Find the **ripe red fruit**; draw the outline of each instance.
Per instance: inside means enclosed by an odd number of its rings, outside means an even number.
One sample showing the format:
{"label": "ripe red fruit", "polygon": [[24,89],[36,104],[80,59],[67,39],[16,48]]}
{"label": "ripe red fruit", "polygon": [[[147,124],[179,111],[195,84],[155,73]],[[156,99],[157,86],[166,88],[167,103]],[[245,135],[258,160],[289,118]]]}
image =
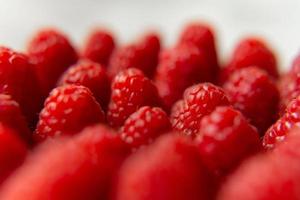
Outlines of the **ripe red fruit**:
{"label": "ripe red fruit", "polygon": [[115,199],[118,200],[124,199],[137,200],[143,199],[144,200],[185,200],[187,199],[192,200],[201,199],[205,200],[212,199],[212,193],[213,189],[209,173],[202,163],[196,148],[188,138],[181,137],[175,134],[168,134],[161,137],[152,145],[141,151],[134,154],[125,162],[120,171],[116,186]]}
{"label": "ripe red fruit", "polygon": [[258,68],[253,66],[235,71],[227,80],[224,85],[224,89],[228,94],[232,104],[235,108],[241,111],[250,121],[250,123],[257,127],[260,134],[263,135],[267,128],[276,120],[279,100],[279,93],[276,84],[269,77],[266,72]]}
{"label": "ripe red fruit", "polygon": [[41,141],[49,137],[54,137],[62,135],[72,135],[77,133],[87,126],[98,123],[103,122],[105,118],[104,113],[100,105],[96,101],[89,89],[83,86],[69,85],[64,85],[66,86],[61,86],[54,89],[46,100],[44,107],[40,114],[40,118],[36,128],[35,134],[35,138],[37,141]]}
{"label": "ripe red fruit", "polygon": [[219,175],[223,175],[231,171],[247,157],[256,153],[261,149],[261,145],[258,132],[254,127],[250,125],[241,113],[230,107],[224,107],[217,107],[213,112],[206,116],[205,115],[201,121],[199,134],[196,139],[197,144],[202,158],[204,162],[209,168],[210,170]]}
{"label": "ripe red fruit", "polygon": [[40,91],[38,87],[37,80],[32,68],[34,67],[28,62],[28,57],[23,54],[14,51],[10,49],[4,47],[0,47],[0,94],[7,94],[11,95],[13,99],[19,103],[22,111],[26,117],[27,121],[31,127],[34,125],[37,118],[37,114],[42,106],[42,101]]}
{"label": "ripe red fruit", "polygon": [[22,164],[27,154],[27,148],[25,144],[21,141],[17,135],[17,133],[11,129],[7,128],[4,124],[0,123],[0,164],[1,162],[0,171],[0,184],[2,184],[5,179],[14,172],[14,170]]}
{"label": "ripe red fruit", "polygon": [[167,132],[171,129],[171,125],[168,117],[166,113],[162,109],[158,107],[154,107],[144,106],[129,116],[122,127],[120,135],[122,140],[131,146],[132,149],[135,150],[143,146],[145,146],[151,143],[160,135]]}
{"label": "ripe red fruit", "polygon": [[117,74],[112,82],[112,87],[111,85],[112,92],[108,110],[107,114],[107,118],[110,125],[114,127],[118,127],[122,126],[126,119],[134,112],[141,107],[146,105],[153,106],[159,105],[159,101],[158,94],[157,90],[154,84],[147,78],[144,75],[140,70],[134,68],[130,68],[123,71]]}
{"label": "ripe red fruit", "polygon": [[171,49],[167,50],[162,53],[157,70],[155,78],[155,82],[159,91],[159,93],[163,100],[165,107],[169,110],[176,101],[181,98],[183,93],[186,88],[194,84],[209,81],[213,81],[209,71],[210,67],[203,51],[192,45],[181,45]]}
{"label": "ripe red fruit", "polygon": [[57,30],[51,29],[43,29],[38,32],[33,36],[29,42],[27,50],[30,60],[35,66],[35,71],[44,96],[47,96],[49,92],[53,88],[54,88],[57,81],[60,76],[70,65],[74,64],[77,60],[77,54],[70,42],[65,35]]}
{"label": "ripe red fruit", "polygon": [[114,77],[117,73],[125,69],[130,68],[135,68],[139,69],[144,72],[145,75],[150,78],[152,77],[155,71],[157,64],[158,60],[158,56],[160,48],[160,41],[158,36],[154,33],[149,33],[143,37],[138,41],[136,43],[121,47],[114,52],[111,57],[108,70],[110,77]]}
{"label": "ripe red fruit", "polygon": [[207,69],[210,73],[213,78],[213,80],[216,80],[219,71],[219,67],[215,42],[215,38],[214,36],[213,29],[206,24],[202,23],[192,23],[185,27],[185,28],[181,34],[179,41],[180,44],[191,44],[195,45],[200,49],[202,50],[209,63],[209,68]]}
{"label": "ripe red fruit", "polygon": [[218,200],[238,199],[249,200],[280,200],[284,199],[295,200],[300,199],[300,153],[299,149],[300,143],[300,131],[297,129],[290,133],[286,141],[277,146],[276,151],[272,151],[262,155],[253,158],[243,164],[232,176],[228,178],[228,182],[224,184],[219,196]]}
{"label": "ripe red fruit", "polygon": [[73,199],[71,200],[83,200],[87,199],[91,200],[108,199],[112,181],[119,167],[130,151],[127,147],[114,132],[100,125],[95,127],[87,128],[73,138],[51,141],[47,142],[37,149],[5,184],[2,189],[0,195],[0,199],[24,199],[24,195],[32,200],[50,199],[61,200]]}
{"label": "ripe red fruit", "polygon": [[110,96],[110,81],[106,73],[106,71],[103,65],[87,60],[81,60],[76,64],[68,69],[62,76],[59,82],[59,85],[72,84],[78,85],[82,85],[90,89],[96,99],[100,104],[103,108],[107,108]]}
{"label": "ripe red fruit", "polygon": [[263,145],[266,149],[270,149],[274,148],[277,142],[281,142],[284,141],[287,134],[292,128],[296,126],[299,127],[300,117],[300,96],[297,97],[297,98],[291,101],[282,117],[269,128],[266,132],[263,139]]}
{"label": "ripe red fruit", "polygon": [[282,112],[290,102],[292,100],[296,98],[300,95],[300,53],[293,61],[289,72],[281,76],[280,80],[278,85],[281,97],[281,104],[280,106]]}
{"label": "ripe red fruit", "polygon": [[256,66],[261,69],[266,71],[272,78],[277,79],[279,75],[275,56],[271,49],[267,45],[263,40],[256,38],[245,38],[238,43],[234,50],[231,58],[226,68],[224,68],[221,74],[220,80],[222,83],[227,80],[227,79],[233,71],[250,66]]}
{"label": "ripe red fruit", "polygon": [[183,100],[175,104],[171,112],[170,118],[171,118],[172,127],[183,134],[188,136],[195,137],[199,132],[201,124],[200,123],[201,119],[206,115],[210,113],[218,106],[225,105],[229,105],[229,100],[222,88],[209,83],[205,83],[201,84],[197,84],[186,89],[184,93]]}
{"label": "ripe red fruit", "polygon": [[7,127],[14,130],[20,138],[24,140],[27,144],[31,144],[32,142],[32,135],[27,125],[26,120],[21,111],[18,103],[12,99],[10,95],[2,94],[0,94],[0,122]]}
{"label": "ripe red fruit", "polygon": [[89,35],[84,46],[82,54],[84,55],[82,56],[103,65],[107,67],[109,59],[115,47],[115,43],[114,38],[111,33],[105,30],[99,29],[97,29],[92,32]]}

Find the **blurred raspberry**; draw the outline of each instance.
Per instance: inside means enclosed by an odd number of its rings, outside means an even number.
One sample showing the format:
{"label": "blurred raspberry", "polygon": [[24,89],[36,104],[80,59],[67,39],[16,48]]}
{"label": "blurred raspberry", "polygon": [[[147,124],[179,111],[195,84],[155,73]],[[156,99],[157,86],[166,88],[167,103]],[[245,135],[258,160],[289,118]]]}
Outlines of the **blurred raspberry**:
{"label": "blurred raspberry", "polygon": [[108,64],[108,62],[113,51],[115,47],[115,43],[114,38],[111,32],[104,30],[100,29],[97,29],[92,32],[91,32],[87,38],[86,42],[82,51],[83,57],[87,58],[93,61],[103,65],[106,67]]}
{"label": "blurred raspberry", "polygon": [[227,80],[224,85],[225,92],[227,92],[234,107],[242,112],[250,121],[250,123],[257,127],[257,128],[262,136],[266,130],[277,118],[277,112],[279,100],[279,93],[276,85],[266,72],[254,66],[242,69],[236,70]]}
{"label": "blurred raspberry", "polygon": [[193,23],[186,26],[181,34],[179,41],[180,44],[192,44],[196,46],[201,50],[202,50],[209,63],[209,68],[207,69],[210,73],[213,78],[212,80],[216,80],[217,77],[219,72],[219,67],[217,55],[217,51],[215,42],[215,38],[213,28],[208,25],[207,24],[198,22],[199,23]]}
{"label": "blurred raspberry", "polygon": [[42,29],[32,36],[28,44],[27,52],[29,56],[30,60],[35,66],[35,71],[44,96],[47,97],[49,92],[54,88],[57,81],[60,76],[70,65],[74,64],[77,60],[77,54],[74,48],[68,39],[64,34],[57,30],[53,29]]}
{"label": "blurred raspberry", "polygon": [[159,36],[155,33],[149,33],[144,36],[134,43],[118,48],[112,55],[110,61],[108,70],[109,74],[112,78],[119,72],[128,68],[135,68],[139,69],[144,72],[147,77],[152,78],[157,66],[158,60],[158,56],[160,48],[160,43]]}
{"label": "blurred raspberry", "polygon": [[181,98],[183,93],[186,88],[194,84],[202,82],[211,81],[213,80],[209,71],[210,67],[205,56],[204,52],[193,45],[188,45],[184,44],[176,47],[172,49],[166,50],[162,53],[157,70],[155,78],[155,82],[157,86],[160,95],[163,100],[165,106],[168,111],[176,101]]}
{"label": "blurred raspberry", "polygon": [[279,76],[279,74],[275,55],[269,47],[263,40],[256,38],[249,37],[244,39],[239,42],[235,48],[227,66],[223,69],[220,75],[220,83],[224,83],[233,72],[238,69],[245,68],[249,66],[256,66],[261,69],[266,71],[272,78],[277,79]]}

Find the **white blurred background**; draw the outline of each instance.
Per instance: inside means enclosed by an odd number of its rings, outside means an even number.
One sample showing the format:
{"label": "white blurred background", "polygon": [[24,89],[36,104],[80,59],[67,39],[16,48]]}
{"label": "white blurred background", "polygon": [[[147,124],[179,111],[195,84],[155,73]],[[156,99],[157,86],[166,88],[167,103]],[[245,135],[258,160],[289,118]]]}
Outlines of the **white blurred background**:
{"label": "white blurred background", "polygon": [[80,45],[89,30],[95,26],[108,26],[117,36],[118,40],[122,43],[132,40],[139,34],[148,29],[158,29],[161,33],[164,39],[165,45],[172,45],[183,25],[191,20],[202,20],[210,22],[215,28],[217,32],[218,44],[223,59],[230,54],[233,47],[240,38],[250,35],[258,35],[263,37],[268,40],[279,56],[279,62],[282,68],[288,67],[291,60],[299,51],[300,43],[300,0],[294,0],[195,0],[148,0],[72,0],[0,0],[0,44],[9,46],[16,49],[23,50],[28,38],[36,29],[46,26],[54,26],[60,28],[69,35],[76,45]]}

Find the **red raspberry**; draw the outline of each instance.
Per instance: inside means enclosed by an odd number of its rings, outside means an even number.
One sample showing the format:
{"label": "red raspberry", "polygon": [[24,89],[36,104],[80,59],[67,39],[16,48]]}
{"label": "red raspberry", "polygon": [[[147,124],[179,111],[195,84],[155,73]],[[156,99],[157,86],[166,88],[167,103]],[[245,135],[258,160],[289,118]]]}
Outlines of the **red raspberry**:
{"label": "red raspberry", "polygon": [[300,145],[300,131],[298,129],[290,133],[285,142],[280,144],[276,150],[253,158],[243,164],[232,176],[228,178],[228,182],[223,187],[219,195],[219,200],[237,199],[250,200],[284,200],[282,199],[296,200],[300,198],[300,155],[299,147]]}
{"label": "red raspberry", "polygon": [[82,200],[87,199],[91,200],[108,199],[110,189],[112,180],[124,159],[125,159],[130,151],[127,147],[114,132],[100,125],[95,127],[85,129],[82,133],[77,135],[73,138],[66,140],[57,140],[47,142],[35,151],[29,158],[4,185],[0,199],[23,199],[28,197],[32,200],[50,199],[61,200]]}
{"label": "red raspberry", "polygon": [[247,38],[240,41],[236,47],[230,60],[226,68],[222,71],[220,80],[223,84],[232,73],[234,71],[241,68],[245,68],[249,66],[256,66],[261,69],[266,71],[271,77],[277,79],[279,75],[275,56],[271,49],[265,44],[263,40],[256,38]]}
{"label": "red raspberry", "polygon": [[212,112],[217,106],[224,105],[228,105],[229,101],[224,91],[220,88],[212,84],[208,83],[205,83],[196,85],[190,87],[185,90],[184,95],[183,101],[175,104],[171,112],[171,117],[170,115],[172,126],[175,130],[179,131],[185,135],[189,136],[194,137],[199,134],[200,126],[200,122],[203,117],[204,116]]}
{"label": "red raspberry", "polygon": [[171,125],[169,119],[167,115],[161,108],[155,107],[144,106],[129,116],[125,122],[121,130],[121,136],[122,140],[130,145],[133,150],[135,150],[140,147],[145,146],[151,143],[160,135],[167,132],[171,129]]}
{"label": "red raspberry", "polygon": [[263,135],[266,130],[276,119],[277,112],[279,100],[279,93],[276,85],[269,77],[266,72],[256,67],[249,67],[244,69],[236,70],[228,79],[224,85],[224,89],[228,94],[234,107],[242,112],[250,121],[250,123],[257,127],[260,134]]}
{"label": "red raspberry", "polygon": [[290,71],[286,74],[282,76],[279,82],[279,89],[281,96],[281,103],[280,107],[282,112],[290,102],[292,100],[296,98],[300,95],[300,53],[294,60],[291,67]]}
{"label": "red raspberry", "polygon": [[299,127],[300,117],[300,96],[297,97],[297,98],[291,101],[282,117],[267,130],[264,136],[263,141],[263,146],[267,149],[273,149],[277,142],[285,141],[285,137],[289,130],[295,126]]}
{"label": "red raspberry", "polygon": [[217,77],[219,70],[219,66],[217,56],[214,33],[213,34],[213,29],[206,24],[202,23],[192,23],[185,27],[180,37],[179,43],[182,44],[186,43],[195,45],[200,49],[202,50],[209,63],[209,69],[208,69],[211,73],[211,77],[215,78],[213,79],[214,81]]}
{"label": "red raspberry", "polygon": [[131,68],[118,73],[115,77],[112,83],[112,92],[108,110],[107,114],[107,118],[110,125],[114,127],[118,127],[122,126],[125,120],[133,113],[138,109],[143,106],[147,105],[151,106],[155,106],[159,104],[159,101],[157,89],[153,83],[147,78],[144,75],[139,69]]}
{"label": "red raspberry", "polygon": [[201,120],[200,133],[196,139],[201,155],[205,163],[209,168],[211,170],[217,174],[222,175],[231,171],[242,161],[247,157],[257,152],[261,149],[261,145],[258,132],[254,127],[250,125],[241,113],[229,107],[217,107],[213,112],[206,116]]}
{"label": "red raspberry", "polygon": [[28,127],[24,116],[23,115],[21,111],[18,103],[12,99],[10,95],[0,94],[0,122],[5,125],[5,126],[15,130],[16,133],[18,133],[18,136],[23,139],[26,143],[31,144],[32,142],[32,136],[31,132]]}
{"label": "red raspberry", "polygon": [[42,101],[40,91],[38,87],[37,80],[35,75],[32,69],[34,67],[28,62],[28,57],[23,54],[14,51],[10,49],[4,47],[0,47],[0,93],[5,94],[11,95],[13,99],[17,101],[20,105],[22,111],[26,117],[28,123],[32,126],[36,123],[37,117],[36,113],[38,113],[42,106]]}
{"label": "red raspberry", "polygon": [[107,108],[107,105],[109,101],[110,95],[110,81],[106,73],[106,71],[103,65],[87,60],[82,60],[78,62],[78,63],[71,67],[64,73],[59,82],[59,85],[70,84],[82,85],[89,88],[98,102],[101,104],[102,108]]}
{"label": "red raspberry", "polygon": [[280,94],[281,97],[280,102],[280,111],[282,114],[285,110],[285,109],[290,102],[298,96],[300,95],[300,74],[292,74],[294,75],[289,74],[286,74],[282,75],[278,83],[278,87]]}
{"label": "red raspberry", "polygon": [[10,175],[14,172],[14,170],[22,164],[26,156],[27,152],[27,148],[25,144],[17,137],[17,133],[3,125],[4,124],[0,123],[0,164],[1,162],[0,171],[0,184]]}
{"label": "red raspberry", "polygon": [[118,183],[116,187],[116,200],[126,199],[135,200],[188,200],[197,200],[201,199],[205,200],[212,199],[212,192],[213,188],[211,183],[210,174],[204,166],[198,153],[196,148],[188,138],[180,137],[175,134],[168,134],[159,138],[155,143],[144,150],[132,155],[124,164],[121,169],[119,174]]}
{"label": "red raspberry", "polygon": [[128,45],[120,48],[115,51],[112,55],[109,66],[108,71],[110,76],[113,77],[119,72],[125,69],[130,68],[137,68],[143,71],[147,77],[151,78],[153,75],[157,66],[159,50],[160,50],[160,43],[159,38],[156,34],[152,33],[146,35],[134,44]]}
{"label": "red raspberry", "polygon": [[84,57],[89,59],[100,64],[101,64],[107,67],[109,59],[115,47],[115,43],[114,38],[111,33],[105,30],[99,29],[97,29],[90,33],[90,34],[87,39],[82,53]]}
{"label": "red raspberry", "polygon": [[40,118],[35,132],[35,137],[37,141],[41,141],[49,137],[54,137],[67,134],[71,135],[77,133],[87,126],[98,123],[103,122],[105,117],[100,105],[96,101],[89,89],[83,86],[69,85],[65,85],[54,89],[46,100],[44,107],[40,114]]}
{"label": "red raspberry", "polygon": [[43,91],[44,96],[47,96],[49,92],[53,88],[54,88],[57,81],[60,76],[70,65],[74,64],[77,60],[77,55],[75,50],[70,43],[65,35],[57,30],[51,29],[43,29],[38,32],[33,36],[29,42],[28,46],[27,51],[29,55],[31,62],[36,65],[35,70],[41,87]]}
{"label": "red raspberry", "polygon": [[167,109],[169,110],[176,101],[182,97],[182,94],[186,88],[196,83],[208,81],[212,81],[212,78],[209,73],[209,69],[210,67],[208,63],[204,53],[195,46],[189,45],[181,45],[163,52],[158,66],[156,75],[155,80],[159,93],[162,98]]}

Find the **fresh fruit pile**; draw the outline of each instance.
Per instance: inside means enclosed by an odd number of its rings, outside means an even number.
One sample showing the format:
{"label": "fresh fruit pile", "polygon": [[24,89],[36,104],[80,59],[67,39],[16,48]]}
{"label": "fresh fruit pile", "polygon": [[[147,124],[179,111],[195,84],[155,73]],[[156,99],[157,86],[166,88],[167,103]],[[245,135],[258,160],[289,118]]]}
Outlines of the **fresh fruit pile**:
{"label": "fresh fruit pile", "polygon": [[32,36],[25,51],[21,53],[6,47],[0,47],[0,200],[7,200],[159,200],[286,200],[300,200],[300,54],[292,63],[291,70],[285,73],[279,73],[275,53],[262,38],[248,37],[241,40],[225,63],[219,62],[217,45],[214,30],[207,24],[197,22],[186,26],[173,46],[165,47],[157,33],[150,32],[128,44],[119,44],[111,32],[104,29],[96,29],[88,36],[82,48],[75,48],[66,35],[55,29],[43,29]]}

